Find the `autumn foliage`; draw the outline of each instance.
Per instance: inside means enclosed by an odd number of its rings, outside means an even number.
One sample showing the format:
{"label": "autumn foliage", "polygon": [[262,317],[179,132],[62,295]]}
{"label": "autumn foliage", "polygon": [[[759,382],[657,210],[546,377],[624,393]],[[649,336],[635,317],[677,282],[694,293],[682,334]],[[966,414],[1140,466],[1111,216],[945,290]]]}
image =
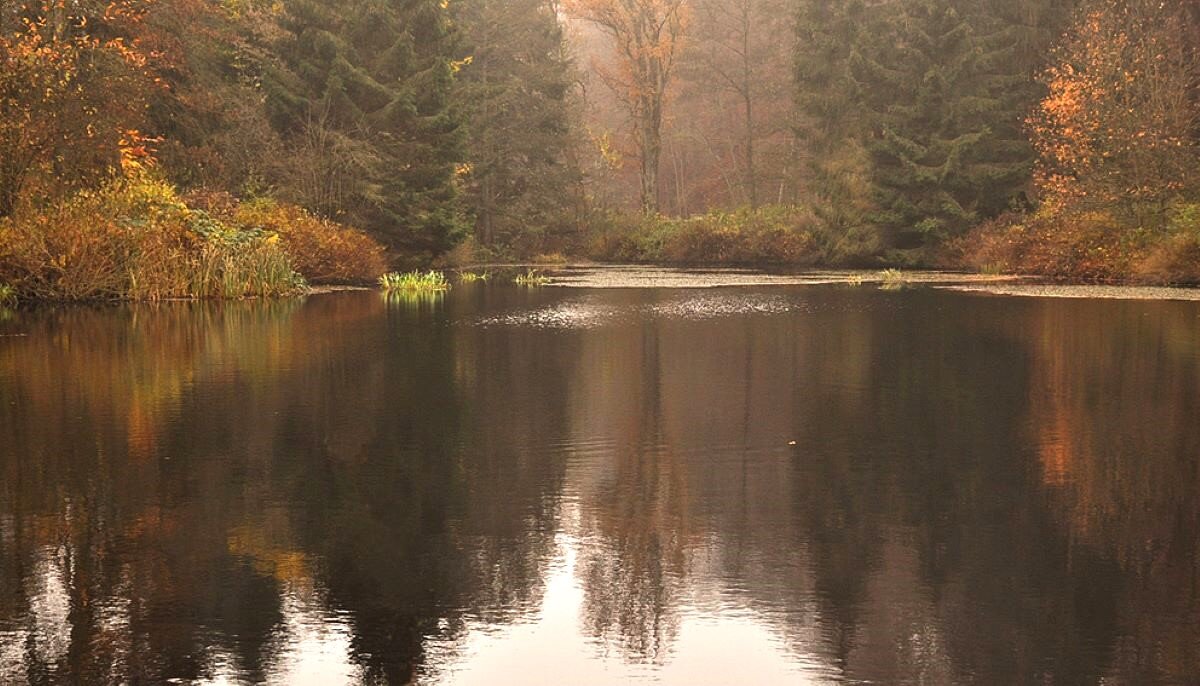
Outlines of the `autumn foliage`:
{"label": "autumn foliage", "polygon": [[137,149],[140,145],[146,97],[156,83],[148,67],[149,56],[142,52],[135,37],[150,1],[126,0],[81,3],[64,0],[21,2],[0,12],[0,217],[12,214],[23,197],[46,196],[62,189],[89,185],[120,165],[122,148]]}
{"label": "autumn foliage", "polygon": [[221,222],[204,212],[187,207],[173,187],[146,174],[114,180],[93,191],[84,191],[39,209],[0,221],[0,281],[13,285],[26,298],[60,300],[127,299],[146,300],[199,297],[232,297],[283,295],[301,291],[304,287],[277,235],[261,230],[243,228]]}
{"label": "autumn foliage", "polygon": [[1194,194],[1199,185],[1192,177],[1200,166],[1200,142],[1196,137],[1200,116],[1195,100],[1198,72],[1194,46],[1188,41],[1187,20],[1181,4],[1151,0],[1103,0],[1091,3],[1056,54],[1056,61],[1044,73],[1049,93],[1029,119],[1030,131],[1040,159],[1037,181],[1049,208],[1068,212],[1073,207],[1116,207],[1129,213],[1132,219],[1162,223],[1166,203],[1182,194]]}
{"label": "autumn foliage", "polygon": [[1029,131],[1039,156],[1035,179],[1041,205],[1035,212],[990,222],[953,248],[965,250],[965,264],[994,271],[1013,271],[1089,280],[1170,283],[1200,283],[1200,127],[1200,106],[1197,102],[1200,68],[1193,40],[1198,25],[1185,2],[1153,0],[1093,0],[1085,4],[1044,75],[1047,94],[1028,119]]}
{"label": "autumn foliage", "polygon": [[380,243],[362,232],[316,216],[299,207],[268,200],[261,200],[242,204],[234,214],[234,221],[241,226],[260,228],[279,236],[296,270],[311,283],[372,283],[387,270],[384,248]]}

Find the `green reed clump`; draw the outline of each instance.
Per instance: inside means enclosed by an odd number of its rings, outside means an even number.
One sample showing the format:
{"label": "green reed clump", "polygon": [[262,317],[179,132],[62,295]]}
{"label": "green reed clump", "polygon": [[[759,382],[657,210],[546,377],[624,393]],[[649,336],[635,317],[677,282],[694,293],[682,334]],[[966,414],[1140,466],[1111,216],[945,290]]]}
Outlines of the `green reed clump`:
{"label": "green reed clump", "polygon": [[551,278],[533,269],[529,269],[525,273],[517,275],[514,279],[514,283],[525,286],[538,287],[550,284]]}
{"label": "green reed clump", "polygon": [[444,291],[450,289],[450,284],[443,272],[435,271],[421,272],[417,271],[403,273],[393,272],[384,275],[379,278],[379,284],[384,291],[391,292],[395,291],[430,292]]}
{"label": "green reed clump", "polygon": [[17,304],[17,294],[15,288],[7,284],[0,283],[0,309],[15,307]]}

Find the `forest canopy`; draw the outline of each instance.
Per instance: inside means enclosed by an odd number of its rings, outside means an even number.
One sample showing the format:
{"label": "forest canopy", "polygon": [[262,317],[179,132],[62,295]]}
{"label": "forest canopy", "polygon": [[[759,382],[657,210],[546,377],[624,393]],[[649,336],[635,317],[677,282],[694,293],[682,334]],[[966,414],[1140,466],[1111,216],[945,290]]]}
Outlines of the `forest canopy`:
{"label": "forest canopy", "polygon": [[[0,5],[0,283],[37,298],[156,297],[289,291],[296,282],[369,280],[387,267],[525,259],[546,255],[654,262],[965,268],[1102,280],[1200,282],[1200,9],[1184,0],[351,0],[24,0]],[[258,250],[258,263],[242,264],[246,245]],[[174,266],[146,275],[149,264]]]}

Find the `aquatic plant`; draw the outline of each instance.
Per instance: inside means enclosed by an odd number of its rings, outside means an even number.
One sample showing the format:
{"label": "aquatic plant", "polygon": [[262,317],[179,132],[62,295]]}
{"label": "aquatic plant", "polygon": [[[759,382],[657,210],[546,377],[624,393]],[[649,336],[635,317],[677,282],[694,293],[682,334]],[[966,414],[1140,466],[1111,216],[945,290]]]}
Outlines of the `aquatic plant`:
{"label": "aquatic plant", "polygon": [[514,283],[518,285],[538,287],[550,284],[551,278],[533,269],[529,269],[525,273],[517,275],[514,279]]}
{"label": "aquatic plant", "polygon": [[883,270],[879,273],[879,278],[882,284],[882,288],[892,290],[901,288],[908,282],[908,278],[898,269],[891,268]]}
{"label": "aquatic plant", "polygon": [[403,273],[392,272],[379,277],[378,282],[382,289],[387,292],[401,291],[418,292],[432,292],[445,291],[450,288],[450,284],[443,272],[435,271],[421,272],[417,271]]}
{"label": "aquatic plant", "polygon": [[459,274],[459,281],[463,283],[472,283],[480,281],[487,281],[490,277],[490,273],[486,271],[482,272],[474,272],[466,271]]}
{"label": "aquatic plant", "polygon": [[0,283],[0,309],[15,307],[17,303],[17,296],[15,288],[7,284]]}

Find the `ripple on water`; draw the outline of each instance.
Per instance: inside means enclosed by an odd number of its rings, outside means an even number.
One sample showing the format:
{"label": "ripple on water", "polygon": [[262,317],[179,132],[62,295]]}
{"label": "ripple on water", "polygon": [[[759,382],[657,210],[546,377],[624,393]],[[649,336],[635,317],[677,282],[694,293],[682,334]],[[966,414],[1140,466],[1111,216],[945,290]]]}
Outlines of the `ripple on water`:
{"label": "ripple on water", "polygon": [[534,309],[508,313],[482,319],[477,322],[481,326],[525,327],[547,329],[587,329],[599,327],[612,321],[622,314],[621,308],[587,300],[571,300],[557,303]]}
{"label": "ripple on water", "polygon": [[630,306],[613,305],[591,300],[570,300],[532,309],[513,312],[477,320],[476,324],[482,326],[519,327],[545,329],[567,329],[586,330],[614,324],[634,318],[647,318],[659,320],[706,320],[731,316],[782,314],[804,309],[801,303],[781,295],[730,292],[720,293],[688,294],[665,301],[646,305]]}
{"label": "ripple on water", "polygon": [[671,301],[645,306],[644,311],[652,316],[661,318],[699,320],[750,314],[783,314],[800,309],[797,302],[779,295],[767,295],[759,293],[729,293],[725,294],[713,294],[693,295]]}

